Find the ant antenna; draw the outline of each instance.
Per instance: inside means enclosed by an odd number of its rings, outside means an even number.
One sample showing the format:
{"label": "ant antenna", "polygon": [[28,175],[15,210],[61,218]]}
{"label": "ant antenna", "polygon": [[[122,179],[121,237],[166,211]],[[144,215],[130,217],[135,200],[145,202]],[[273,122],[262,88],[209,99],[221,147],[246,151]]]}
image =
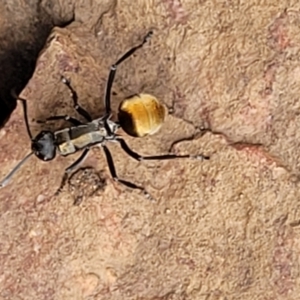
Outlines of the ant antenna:
{"label": "ant antenna", "polygon": [[11,178],[19,169],[34,153],[35,152],[31,152],[25,156],[13,169],[0,183],[0,188],[5,187],[9,182]]}
{"label": "ant antenna", "polygon": [[[33,151],[32,151],[23,158],[13,169],[0,183],[0,188],[5,187],[9,182],[11,178],[20,168],[34,153]],[[27,104],[26,100],[17,96],[14,90],[13,91],[12,89],[11,94],[15,99],[20,101],[21,102],[23,107],[24,117],[26,127],[28,135],[31,141],[32,139],[33,141],[33,137],[30,129],[27,112]]]}
{"label": "ant antenna", "polygon": [[13,91],[12,89],[11,94],[13,98],[14,96],[15,100],[19,100],[22,104],[23,108],[24,116],[25,123],[28,135],[31,141],[32,139],[33,141],[33,137],[30,129],[28,118],[27,109],[27,101],[24,99],[17,96],[14,90]]}
{"label": "ant antenna", "polygon": [[18,100],[22,103],[24,114],[24,118],[27,131],[28,135],[31,141],[33,138],[29,125],[28,117],[27,112],[27,104],[26,100],[18,97],[17,100]]}

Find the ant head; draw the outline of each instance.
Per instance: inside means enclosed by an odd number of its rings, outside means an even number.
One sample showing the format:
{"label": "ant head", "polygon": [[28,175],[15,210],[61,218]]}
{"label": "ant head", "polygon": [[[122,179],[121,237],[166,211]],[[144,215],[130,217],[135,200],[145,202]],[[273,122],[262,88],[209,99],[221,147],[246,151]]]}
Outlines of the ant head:
{"label": "ant head", "polygon": [[32,141],[32,147],[31,147],[34,154],[40,159],[44,161],[48,161],[53,159],[55,157],[56,153],[55,137],[53,133],[54,132],[46,131],[41,131]]}

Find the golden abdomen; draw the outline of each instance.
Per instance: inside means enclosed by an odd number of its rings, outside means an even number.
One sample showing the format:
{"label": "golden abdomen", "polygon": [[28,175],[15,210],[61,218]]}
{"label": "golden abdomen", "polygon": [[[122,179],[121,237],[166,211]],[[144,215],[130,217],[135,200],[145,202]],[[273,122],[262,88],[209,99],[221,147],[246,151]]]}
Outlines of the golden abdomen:
{"label": "golden abdomen", "polygon": [[118,117],[121,126],[124,131],[128,134],[135,137],[142,137],[148,135],[154,134],[159,130],[163,123],[167,112],[166,108],[158,99],[151,95],[147,94],[138,94],[126,99],[122,101],[119,107]]}

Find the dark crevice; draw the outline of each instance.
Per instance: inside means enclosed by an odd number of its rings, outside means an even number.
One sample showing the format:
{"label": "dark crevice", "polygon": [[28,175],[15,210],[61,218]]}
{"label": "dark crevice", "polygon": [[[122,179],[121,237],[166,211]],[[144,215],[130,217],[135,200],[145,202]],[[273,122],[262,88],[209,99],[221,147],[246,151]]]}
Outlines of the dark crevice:
{"label": "dark crevice", "polygon": [[39,12],[39,16],[20,22],[15,22],[11,24],[6,24],[7,30],[1,32],[0,41],[0,128],[3,127],[13,111],[16,107],[16,101],[11,94],[12,90],[18,95],[24,88],[32,76],[34,72],[37,59],[40,52],[44,46],[47,39],[51,31],[55,25],[58,26],[63,27],[70,23],[73,19],[66,22],[61,22],[58,24],[53,22],[51,16],[44,12]]}

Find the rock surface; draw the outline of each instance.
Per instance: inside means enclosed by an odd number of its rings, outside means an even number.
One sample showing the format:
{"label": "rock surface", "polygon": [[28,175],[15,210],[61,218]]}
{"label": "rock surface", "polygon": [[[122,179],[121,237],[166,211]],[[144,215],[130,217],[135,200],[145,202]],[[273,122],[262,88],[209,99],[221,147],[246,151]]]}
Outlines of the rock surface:
{"label": "rock surface", "polygon": [[[125,188],[112,180],[101,149],[93,149],[82,167],[96,170],[90,177],[80,174],[55,197],[65,170],[78,156],[58,157],[52,162],[43,162],[34,157],[15,175],[8,186],[0,190],[0,299],[137,299],[141,300],[214,299],[299,299],[300,289],[299,255],[300,249],[299,162],[299,88],[298,84],[300,39],[299,3],[282,0],[272,4],[260,1],[226,2],[169,0],[114,1],[37,1],[24,9],[22,2],[16,0],[2,5],[0,35],[5,43],[19,49],[18,40],[31,41],[30,58],[23,60],[32,64],[41,48],[32,77],[20,95],[28,100],[28,114],[34,135],[45,128],[54,130],[66,125],[61,121],[45,125],[35,122],[50,115],[67,114],[76,116],[67,88],[61,81],[61,74],[69,79],[78,94],[80,103],[95,117],[102,115],[104,90],[110,66],[128,49],[138,43],[150,29],[155,31],[151,41],[119,67],[113,89],[114,94],[112,107],[115,113],[121,100],[135,92],[148,92],[174,107],[174,114],[169,116],[158,134],[143,139],[125,138],[133,149],[142,154],[157,154],[166,152],[174,141],[192,136],[197,132],[196,127],[203,127],[207,132],[202,136],[176,144],[175,152],[210,155],[210,161],[185,160],[136,162],[121,151],[116,144],[109,145],[120,177],[145,186],[158,201],[148,201],[139,193]],[[26,133],[21,106],[18,105],[0,132],[0,178],[4,177],[30,150],[30,141]],[[31,76],[30,72],[13,79],[17,64],[5,64],[2,58],[2,99],[12,110],[14,101],[4,97],[14,85],[21,91],[22,82]],[[101,174],[105,180],[102,189],[94,193],[79,191],[77,196],[84,195],[84,201],[74,207],[74,185],[82,190],[96,175]],[[51,31],[46,43],[37,34],[38,26],[26,27],[26,20],[39,20],[43,37]],[[8,119],[9,111],[2,119]]]}

